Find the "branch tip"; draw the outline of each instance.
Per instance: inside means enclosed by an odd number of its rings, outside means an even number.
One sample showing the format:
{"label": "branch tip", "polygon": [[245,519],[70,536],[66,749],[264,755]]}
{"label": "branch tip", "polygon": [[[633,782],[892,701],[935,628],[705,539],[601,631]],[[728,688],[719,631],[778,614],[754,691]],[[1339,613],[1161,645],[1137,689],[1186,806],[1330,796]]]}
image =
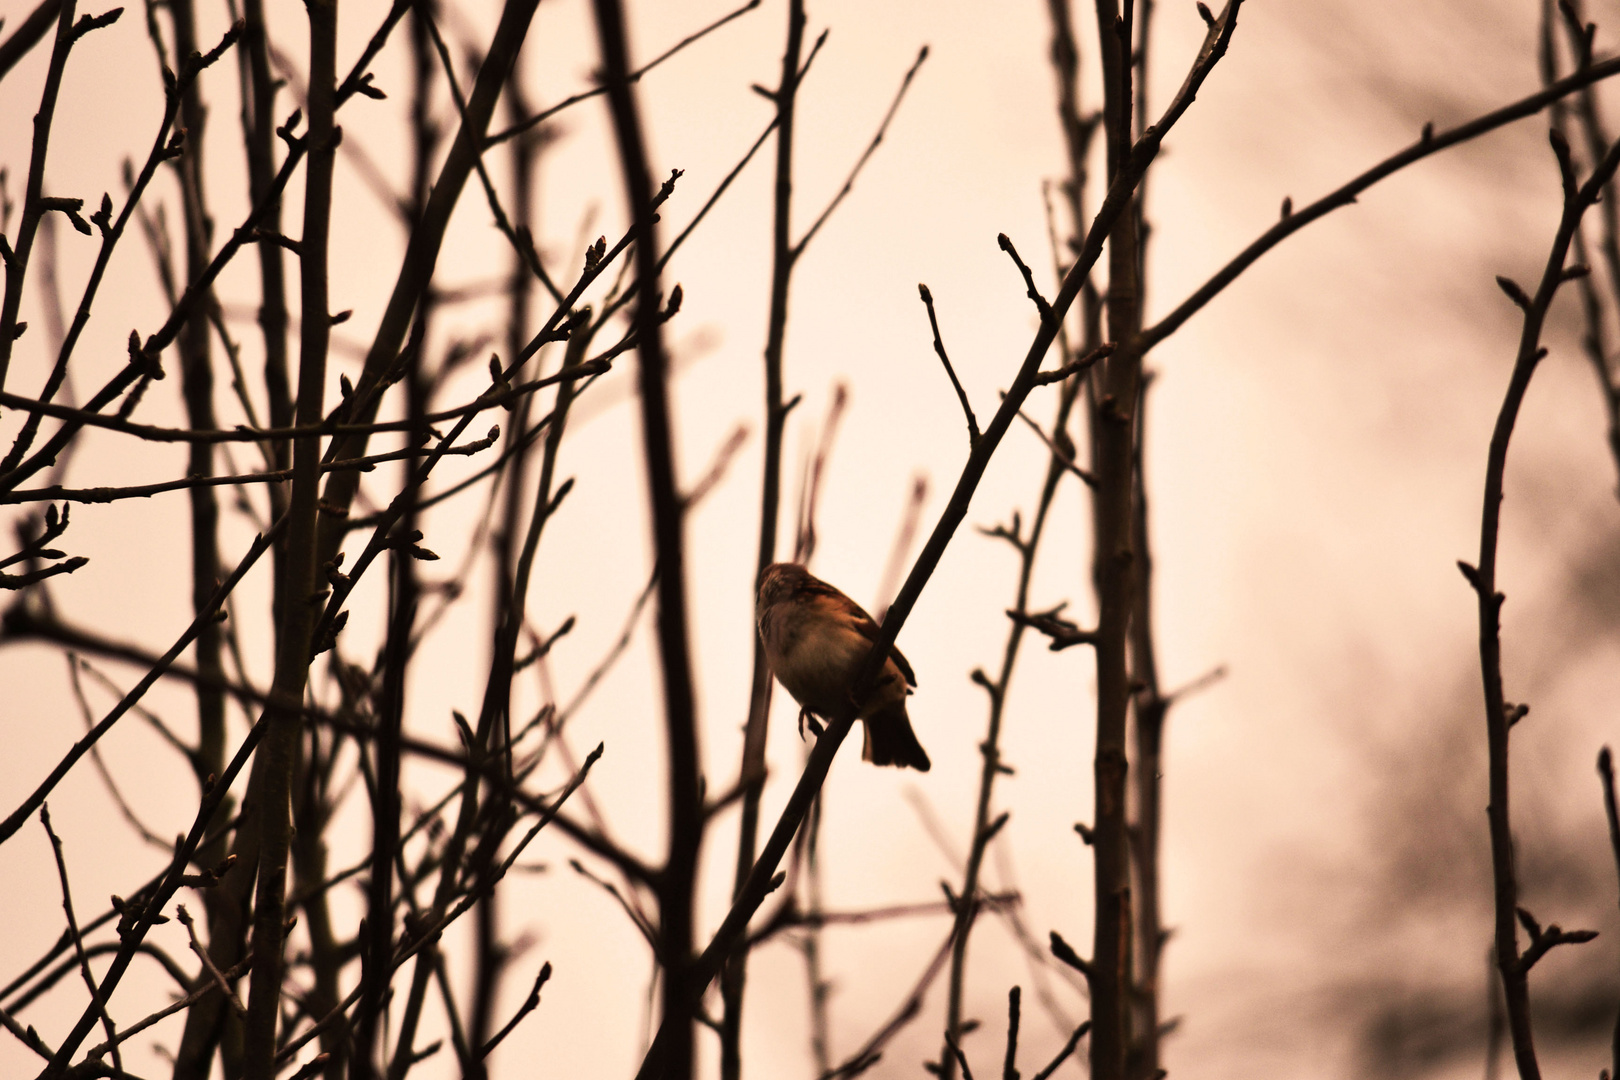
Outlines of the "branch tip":
{"label": "branch tip", "polygon": [[1525,311],[1529,311],[1532,303],[1530,298],[1518,284],[1510,278],[1504,275],[1497,275],[1495,279],[1501,289],[1516,306]]}

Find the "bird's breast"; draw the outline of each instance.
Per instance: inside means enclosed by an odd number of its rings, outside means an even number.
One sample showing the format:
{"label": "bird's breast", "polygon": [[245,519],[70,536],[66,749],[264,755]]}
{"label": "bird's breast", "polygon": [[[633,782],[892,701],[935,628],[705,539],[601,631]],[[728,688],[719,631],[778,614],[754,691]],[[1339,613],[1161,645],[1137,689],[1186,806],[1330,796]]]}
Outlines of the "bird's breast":
{"label": "bird's breast", "polygon": [[[761,618],[761,630],[768,662],[776,676],[802,707],[827,717],[848,706],[854,678],[871,648],[871,641],[841,619],[810,617],[777,605]],[[891,660],[886,665],[872,704],[894,695],[885,693],[891,683],[899,683],[903,700],[903,683]]]}

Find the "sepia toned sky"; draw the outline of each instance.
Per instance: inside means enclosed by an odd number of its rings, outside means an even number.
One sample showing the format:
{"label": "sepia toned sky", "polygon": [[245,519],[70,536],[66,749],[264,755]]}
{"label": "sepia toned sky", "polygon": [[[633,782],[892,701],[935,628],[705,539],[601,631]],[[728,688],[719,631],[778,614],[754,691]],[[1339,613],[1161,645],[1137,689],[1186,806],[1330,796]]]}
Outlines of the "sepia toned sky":
{"label": "sepia toned sky", "polygon": [[[1493,279],[1537,280],[1558,216],[1558,173],[1538,117],[1415,165],[1287,241],[1150,355],[1149,476],[1161,677],[1173,689],[1222,666],[1228,674],[1172,710],[1166,760],[1164,1015],[1181,1018],[1163,1058],[1175,1078],[1481,1075],[1490,885],[1474,599],[1454,563],[1476,558],[1485,450],[1517,344],[1518,314]],[[1054,292],[1041,186],[1062,171],[1044,4],[813,2],[809,31],[831,30],[800,92],[794,232],[801,233],[840,188],[922,45],[930,51],[877,154],[798,264],[785,354],[788,394],[803,393],[784,444],[791,493],[839,382],[850,394],[822,487],[814,571],[873,608],[915,476],[929,480],[921,527],[931,529],[968,451],[961,409],[935,358],[916,284],[928,283],[955,368],[981,419],[993,412],[1032,336],[1037,317],[995,237],[1004,232]],[[1500,563],[1508,698],[1534,707],[1514,732],[1516,820],[1527,903],[1543,922],[1603,931],[1596,944],[1554,952],[1531,979],[1549,1007],[1540,1032],[1548,1074],[1596,1075],[1619,1000],[1617,894],[1593,760],[1620,732],[1620,509],[1601,405],[1570,296],[1561,299],[1512,445]],[[1252,0],[1226,56],[1170,138],[1149,184],[1148,321],[1164,314],[1274,221],[1286,195],[1299,207],[1413,141],[1427,120],[1442,130],[1535,90],[1536,5]],[[686,302],[671,326],[680,475],[690,485],[740,423],[751,439],[688,522],[689,580],[708,790],[734,784],[748,695],[771,194],[768,146],[669,266]],[[900,637],[920,683],[910,711],[935,767],[926,775],[874,769],[846,750],[829,780],[822,845],[830,910],[937,901],[967,848],[987,707],[969,672],[999,663],[1017,565],[1008,546],[964,527]],[[649,1015],[647,947],[609,896],[567,866],[576,849],[546,833],[502,912],[507,931],[530,941],[508,981],[508,1016],[543,959],[555,968],[542,1005],[495,1055],[495,1076],[625,1076],[640,1061]],[[1012,691],[997,805],[1012,814],[992,861],[991,888],[1017,891],[1033,939],[1090,940],[1090,855],[1072,829],[1091,814],[1092,661],[1084,649],[1055,653],[1028,641]],[[629,361],[580,401],[558,467],[578,480],[542,545],[529,612],[542,628],[579,617],[542,676],[565,703],[617,637],[651,567]],[[656,174],[685,169],[661,226],[667,244],[770,121],[770,104],[748,88],[777,82],[785,6],[773,0],[665,63],[638,85]],[[190,620],[184,496],[74,509],[67,549],[93,561],[50,589],[60,615],[161,652]],[[357,371],[404,248],[399,225],[362,177],[358,151],[403,192],[407,58],[399,35],[373,68],[389,100],[346,105],[335,201],[332,307],[355,315],[335,330],[331,380]],[[139,10],[74,51],[58,112],[46,193],[119,200],[121,159],[145,154],[163,98]],[[575,750],[606,744],[588,791],[618,839],[653,858],[663,846],[658,680],[644,617],[629,652],[568,729]],[[541,254],[565,278],[597,235],[618,236],[626,216],[604,109],[591,101],[560,115],[538,179]],[[834,1059],[850,1054],[900,1005],[948,929],[938,914],[828,931]],[[84,729],[57,651],[7,642],[0,649],[0,811],[21,802]],[[1087,1011],[1082,994],[1050,972],[1056,1016],[1031,1001],[1037,977],[1004,923],[985,915],[973,937],[967,1013],[985,1024],[965,1047],[982,1076],[1000,1058],[1008,986],[1025,986],[1024,1074],[1035,1073]],[[87,762],[50,799],[83,908],[135,888],[166,856],[128,831]],[[477,571],[466,604],[432,629],[413,674],[411,731],[450,745],[449,710],[475,708],[484,679],[487,570]],[[810,1076],[802,955],[781,942],[754,954],[743,1055],[761,1080]],[[43,831],[29,827],[0,849],[0,982],[25,967],[62,931],[60,899]],[[168,314],[135,230],[122,243],[73,372],[80,397],[124,363],[124,339]],[[186,766],[133,716],[103,742],[105,759],[138,812],[163,837],[189,827],[196,797]],[[587,4],[545,0],[521,59],[530,101],[543,106],[590,86],[597,57]],[[1089,508],[1072,478],[1060,492],[1030,602],[1089,617]],[[232,60],[209,73],[208,192],[221,239],[246,211]],[[179,476],[184,453],[95,433],[67,466],[65,484],[130,484]],[[973,502],[971,527],[1032,510],[1046,451],[1015,425]],[[470,185],[439,266],[446,287],[504,276],[509,254]],[[18,199],[46,53],[38,50],[0,82],[0,162]],[[1192,3],[1156,3],[1150,93],[1157,112],[1178,86],[1205,30]],[[724,2],[631,3],[634,55],[646,60],[726,11]],[[939,1050],[943,981],[873,1075],[912,1076]],[[777,694],[764,820],[773,822],[802,758],[790,701]],[[707,839],[702,928],[724,915],[735,848],[735,817],[721,816]],[[249,576],[236,604],[250,673],[269,680],[265,577]],[[8,391],[37,391],[49,326],[32,284]],[[251,264],[239,261],[220,284],[250,374],[257,363]],[[431,513],[425,542],[458,566],[479,505],[452,501]],[[23,1017],[53,1043],[82,1007],[82,986],[70,978]],[[379,641],[380,578],[357,589],[345,649],[365,658]],[[387,5],[345,0],[338,62],[346,71]],[[497,302],[444,309],[438,346],[499,327]],[[94,247],[57,221],[61,282],[71,309]],[[113,1000],[133,1021],[169,987],[139,964]],[[469,3],[443,17],[451,41],[487,40],[497,6]],[[168,1071],[152,1045],[178,1040],[177,1020],[136,1041],[126,1060],[142,1076]],[[273,36],[301,72],[306,44],[298,5],[284,5]],[[437,798],[451,774],[410,762],[408,812]],[[182,423],[174,377],[152,388],[137,419]],[[370,819],[351,813],[334,839],[334,867],[366,850]],[[146,701],[184,732],[193,712],[183,686],[163,685]],[[256,527],[227,513],[223,557],[233,566]],[[0,1075],[28,1075],[33,1056],[2,1037]],[[460,402],[482,389],[482,359],[446,397]],[[1597,10],[1599,52],[1613,51],[1613,10]],[[201,40],[216,41],[228,18],[207,5]],[[153,936],[183,957],[183,933],[171,924]],[[1056,398],[1036,395],[1026,411],[1048,423]],[[288,232],[296,231],[301,179],[289,191]],[[173,180],[154,187],[178,222]],[[335,901],[350,920],[363,903],[351,891]],[[10,26],[33,5],[0,0]],[[423,1075],[455,1075],[447,1051]],[[140,673],[101,662],[126,688]]]}

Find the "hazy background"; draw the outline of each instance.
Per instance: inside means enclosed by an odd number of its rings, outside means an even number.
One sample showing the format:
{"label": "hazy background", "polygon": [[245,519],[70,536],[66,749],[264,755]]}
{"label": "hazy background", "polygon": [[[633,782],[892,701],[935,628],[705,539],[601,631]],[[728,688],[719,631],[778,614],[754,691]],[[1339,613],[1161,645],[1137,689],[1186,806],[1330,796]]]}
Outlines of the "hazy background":
{"label": "hazy background", "polygon": [[[1519,318],[1492,276],[1536,280],[1558,215],[1558,174],[1538,117],[1416,166],[1289,241],[1151,355],[1149,475],[1163,681],[1172,688],[1224,663],[1228,678],[1174,709],[1167,738],[1165,1014],[1184,1017],[1163,1055],[1173,1077],[1479,1076],[1483,1069],[1490,892],[1474,598],[1453,563],[1476,555],[1485,448],[1515,350]],[[1006,231],[1052,291],[1040,186],[1062,170],[1044,4],[814,2],[809,29],[833,31],[800,92],[795,233],[819,212],[867,141],[920,45],[932,50],[886,141],[796,273],[786,356],[788,394],[804,392],[785,441],[790,491],[838,380],[852,393],[823,489],[815,571],[872,606],[914,474],[931,478],[923,525],[930,528],[967,452],[960,409],[933,355],[916,283],[931,286],[951,357],[981,417],[992,412],[1036,325],[1020,279],[995,242]],[[1615,888],[1593,759],[1617,729],[1620,524],[1600,398],[1563,297],[1510,457],[1501,564],[1507,697],[1534,705],[1515,733],[1515,811],[1527,904],[1542,921],[1604,930],[1596,944],[1556,951],[1532,977],[1548,1073],[1597,1075],[1620,990]],[[1149,321],[1167,311],[1275,218],[1285,194],[1300,206],[1413,140],[1426,120],[1447,127],[1534,90],[1537,4],[1255,1],[1245,8],[1231,50],[1169,141],[1150,186]],[[670,266],[687,299],[674,324],[681,476],[695,480],[739,421],[755,435],[687,528],[705,763],[711,792],[733,784],[747,699],[771,193],[767,149]],[[929,806],[958,852],[967,848],[986,704],[967,673],[999,661],[1016,566],[1007,545],[962,530],[901,637],[921,684],[910,709],[936,767],[926,775],[871,769],[846,752],[829,780],[823,852],[833,910],[937,899],[960,858],[936,846],[916,806]],[[621,1076],[633,1071],[646,1035],[648,951],[609,897],[567,867],[571,844],[545,833],[534,858],[548,865],[507,892],[505,928],[534,940],[507,980],[511,1013],[543,958],[555,966],[542,1006],[495,1055],[497,1076]],[[546,673],[565,702],[615,638],[650,568],[629,360],[581,402],[558,467],[579,482],[544,539],[529,611],[542,628],[581,616]],[[1090,856],[1071,829],[1091,814],[1092,661],[1083,649],[1053,655],[1032,641],[1014,683],[998,803],[1011,811],[991,885],[1021,890],[1031,932],[1090,941]],[[657,174],[687,169],[663,216],[666,243],[771,118],[749,85],[777,81],[785,12],[773,1],[680,55],[639,84]],[[189,621],[183,495],[75,510],[63,547],[93,561],[51,589],[62,615],[161,651]],[[144,154],[162,107],[155,62],[137,9],[74,50],[59,107],[46,193],[121,200],[120,160]],[[607,743],[589,790],[618,838],[653,856],[663,846],[657,670],[644,633],[570,727],[575,748]],[[598,101],[564,112],[538,182],[541,250],[560,278],[574,273],[582,241],[623,231],[619,179]],[[827,933],[835,1058],[850,1054],[899,1004],[948,929],[937,915]],[[0,650],[0,810],[17,804],[83,730],[55,651],[11,644]],[[331,307],[356,311],[333,341],[367,344],[404,246],[390,213],[340,154]],[[166,857],[129,832],[84,765],[50,799],[82,912],[145,879]],[[438,624],[413,672],[411,730],[449,744],[449,709],[475,709],[484,680],[487,577],[477,573],[469,607]],[[758,1077],[809,1075],[802,958],[780,943],[753,957],[743,1059]],[[30,826],[0,850],[0,975],[19,971],[62,931],[60,900],[43,831]],[[167,314],[134,229],[121,245],[74,369],[81,390],[122,366],[128,330],[152,331]],[[127,796],[159,836],[185,829],[196,805],[188,770],[131,717],[102,743]],[[597,56],[586,4],[546,0],[521,58],[532,102],[546,105],[589,85]],[[1033,986],[1024,954],[989,915],[974,936],[968,1014],[986,1021],[967,1047],[981,1074],[999,1059],[1009,985]],[[355,100],[339,115],[346,139],[404,191],[405,42],[399,33],[373,68],[390,101]],[[210,196],[221,241],[246,211],[231,57],[208,75]],[[1066,480],[1030,605],[1089,607],[1088,509]],[[131,484],[180,474],[183,451],[89,434],[66,483]],[[1033,505],[1046,452],[1016,427],[980,489],[969,523],[989,525]],[[474,185],[465,196],[438,272],[445,286],[505,275],[508,254]],[[18,199],[47,51],[42,47],[0,83],[0,155]],[[1204,30],[1191,3],[1158,4],[1151,74],[1156,113],[1179,84]],[[634,53],[645,60],[728,8],[727,4],[632,4]],[[876,1074],[915,1076],[939,1047],[942,983]],[[706,849],[705,930],[723,914],[735,849],[734,815],[720,818]],[[266,578],[256,570],[236,602],[251,669],[267,682]],[[31,394],[43,379],[44,320],[32,285],[9,390]],[[779,693],[765,815],[772,822],[802,753]],[[434,510],[425,542],[458,566],[476,496]],[[24,1016],[53,1044],[82,1007],[83,987],[71,978]],[[113,1003],[126,1024],[166,997],[166,979],[138,961]],[[1024,1072],[1041,1066],[1068,1032],[1026,996]],[[352,0],[340,10],[340,64],[346,71],[387,5]],[[64,295],[75,302],[95,245],[57,224]],[[439,343],[499,327],[495,301],[443,310]],[[368,656],[382,577],[357,590],[347,652]],[[168,1071],[149,1047],[179,1038],[174,1020],[135,1040],[125,1060],[142,1076]],[[154,386],[136,418],[179,424],[178,378]],[[451,39],[487,40],[492,2],[443,17]],[[195,711],[185,688],[169,684],[146,701],[184,731]],[[407,810],[437,797],[449,774],[411,761]],[[285,4],[276,45],[302,64],[301,10]],[[227,512],[222,554],[234,566],[255,527]],[[0,1040],[0,1074],[32,1073],[33,1056]],[[251,298],[257,270],[238,259],[222,292]],[[357,816],[335,868],[367,850],[370,826]],[[235,325],[256,373],[258,335],[246,308]],[[1068,1022],[1085,1017],[1085,1000],[1057,980]],[[216,41],[227,15],[205,5],[200,39]],[[181,956],[184,933],[172,923],[152,935]],[[296,235],[302,180],[294,180],[285,221]],[[1616,11],[1593,6],[1603,52]],[[172,176],[153,186],[178,222]],[[360,366],[338,346],[330,378]],[[12,26],[33,4],[0,0]],[[481,363],[452,399],[478,393]],[[127,687],[139,673],[100,663]],[[1049,420],[1049,390],[1028,411]],[[222,381],[222,422],[237,419]]]}

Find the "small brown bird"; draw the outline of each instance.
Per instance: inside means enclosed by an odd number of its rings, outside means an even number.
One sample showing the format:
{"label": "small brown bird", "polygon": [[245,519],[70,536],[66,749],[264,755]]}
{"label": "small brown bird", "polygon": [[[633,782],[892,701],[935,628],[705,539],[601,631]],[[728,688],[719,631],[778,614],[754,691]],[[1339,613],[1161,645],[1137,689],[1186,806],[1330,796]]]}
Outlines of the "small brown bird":
{"label": "small brown bird", "polygon": [[[880,630],[875,622],[858,604],[834,587],[813,576],[797,563],[774,563],[763,569],[758,582],[756,617],[767,661],[774,675],[807,712],[829,718],[851,705],[854,680]],[[916,682],[912,669],[897,648],[891,647],[875,689],[861,702],[857,718],[866,722],[862,758],[876,764],[930,770],[930,759],[913,732],[904,701]]]}

